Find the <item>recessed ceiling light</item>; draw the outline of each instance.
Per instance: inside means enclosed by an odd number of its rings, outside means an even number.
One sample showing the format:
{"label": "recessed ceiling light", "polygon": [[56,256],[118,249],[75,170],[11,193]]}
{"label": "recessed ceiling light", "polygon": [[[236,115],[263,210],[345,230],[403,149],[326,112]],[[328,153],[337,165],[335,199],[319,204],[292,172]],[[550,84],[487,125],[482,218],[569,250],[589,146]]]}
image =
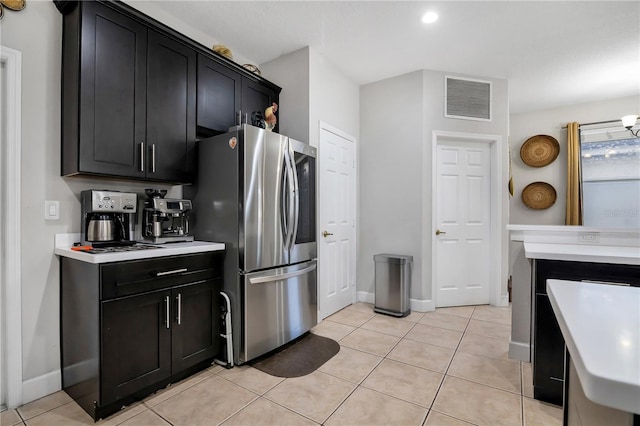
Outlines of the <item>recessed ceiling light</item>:
{"label": "recessed ceiling light", "polygon": [[425,13],[422,18],[422,22],[427,24],[434,23],[438,18],[438,14],[434,12],[430,11],[430,12]]}

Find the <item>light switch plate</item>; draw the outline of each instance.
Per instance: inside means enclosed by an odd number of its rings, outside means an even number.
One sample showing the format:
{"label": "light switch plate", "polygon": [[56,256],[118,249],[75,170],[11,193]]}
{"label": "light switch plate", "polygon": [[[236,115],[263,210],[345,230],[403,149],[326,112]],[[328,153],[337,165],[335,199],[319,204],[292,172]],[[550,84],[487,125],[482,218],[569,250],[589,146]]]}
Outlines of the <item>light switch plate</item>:
{"label": "light switch plate", "polygon": [[60,216],[60,205],[59,201],[46,200],[45,203],[45,220],[59,220]]}

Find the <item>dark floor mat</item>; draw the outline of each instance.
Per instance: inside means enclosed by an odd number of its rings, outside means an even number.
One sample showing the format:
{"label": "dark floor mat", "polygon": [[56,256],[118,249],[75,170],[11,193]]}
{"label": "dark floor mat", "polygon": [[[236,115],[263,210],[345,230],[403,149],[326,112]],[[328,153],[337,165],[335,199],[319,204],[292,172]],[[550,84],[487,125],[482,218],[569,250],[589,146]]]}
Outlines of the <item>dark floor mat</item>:
{"label": "dark floor mat", "polygon": [[308,333],[293,342],[248,363],[253,367],[273,376],[289,378],[304,376],[313,372],[339,352],[340,346],[337,342],[331,339],[310,333]]}

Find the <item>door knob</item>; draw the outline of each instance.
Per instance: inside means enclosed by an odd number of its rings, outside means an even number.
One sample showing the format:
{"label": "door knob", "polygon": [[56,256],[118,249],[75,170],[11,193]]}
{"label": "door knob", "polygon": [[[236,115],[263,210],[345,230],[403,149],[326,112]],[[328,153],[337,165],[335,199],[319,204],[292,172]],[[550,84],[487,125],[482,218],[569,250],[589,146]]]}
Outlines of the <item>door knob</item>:
{"label": "door knob", "polygon": [[324,231],[322,235],[326,238],[327,236],[334,235],[333,233],[330,233],[326,231]]}
{"label": "door knob", "polygon": [[437,236],[441,234],[446,234],[446,232],[440,231],[438,228],[435,233],[436,235]]}

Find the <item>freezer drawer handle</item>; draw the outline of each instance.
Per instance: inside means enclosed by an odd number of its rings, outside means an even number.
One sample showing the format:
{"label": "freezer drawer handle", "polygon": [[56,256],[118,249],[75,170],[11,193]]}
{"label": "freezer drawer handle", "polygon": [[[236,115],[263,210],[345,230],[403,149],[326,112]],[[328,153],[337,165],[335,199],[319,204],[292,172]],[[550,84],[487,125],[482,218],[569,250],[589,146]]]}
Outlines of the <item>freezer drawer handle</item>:
{"label": "freezer drawer handle", "polygon": [[179,269],[167,271],[159,272],[156,273],[156,277],[164,276],[169,275],[176,274],[188,271],[188,269],[186,268],[181,268]]}
{"label": "freezer drawer handle", "polygon": [[275,281],[283,280],[306,274],[307,273],[316,269],[316,263],[306,268],[296,271],[284,274],[275,275],[267,276],[263,277],[249,278],[249,282],[252,284],[257,284]]}

